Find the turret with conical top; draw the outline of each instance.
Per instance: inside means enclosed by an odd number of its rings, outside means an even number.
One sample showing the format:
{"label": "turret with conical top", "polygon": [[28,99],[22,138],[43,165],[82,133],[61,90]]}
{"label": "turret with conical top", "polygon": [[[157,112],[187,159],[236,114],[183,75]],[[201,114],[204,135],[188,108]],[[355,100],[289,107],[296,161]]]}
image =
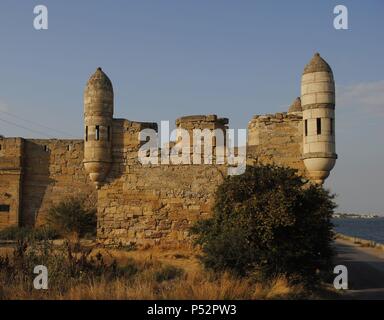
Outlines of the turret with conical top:
{"label": "turret with conical top", "polygon": [[302,75],[301,86],[301,105],[303,112],[303,121],[304,125],[303,136],[303,157],[304,163],[311,179],[317,183],[322,184],[329,175],[335,164],[337,157],[335,149],[335,87],[333,73],[327,62],[317,52],[306,66]]}
{"label": "turret with conical top", "polygon": [[107,75],[103,72],[101,68],[98,68],[88,81],[84,93],[84,121],[85,125],[84,162],[85,170],[89,175],[91,180],[95,183],[98,189],[104,180],[110,169],[112,158],[112,127],[114,103],[114,97],[112,84]]}
{"label": "turret with conical top", "polygon": [[289,108],[288,113],[291,114],[296,114],[301,115],[302,113],[301,101],[300,97],[297,97],[292,103],[290,107]]}

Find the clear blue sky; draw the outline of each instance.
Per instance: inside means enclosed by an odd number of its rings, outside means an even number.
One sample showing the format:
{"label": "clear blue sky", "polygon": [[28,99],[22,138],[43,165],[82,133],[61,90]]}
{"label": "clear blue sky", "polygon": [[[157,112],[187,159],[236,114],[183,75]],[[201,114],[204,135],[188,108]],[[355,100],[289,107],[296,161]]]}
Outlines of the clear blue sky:
{"label": "clear blue sky", "polygon": [[[304,66],[317,50],[329,62],[333,69],[337,86],[337,114],[336,125],[338,161],[326,185],[339,195],[337,199],[341,211],[374,212],[384,213],[384,125],[384,46],[383,42],[384,20],[384,1],[244,1],[208,0],[100,1],[2,0],[0,4],[0,109],[29,120],[27,122],[0,111],[0,118],[57,137],[82,137],[82,94],[85,82],[100,65],[113,81],[115,92],[115,116],[144,121],[172,120],[186,114],[216,114],[230,118],[231,128],[244,128],[254,114],[272,113],[286,110],[293,99],[300,94],[300,77]],[[33,7],[39,4],[47,5],[49,12],[49,30],[37,32],[33,27]],[[349,11],[349,30],[334,30],[333,25],[333,7],[338,4],[346,5]],[[6,136],[45,137],[39,134],[0,121],[0,132]],[[64,135],[32,123],[36,122],[69,133]]]}

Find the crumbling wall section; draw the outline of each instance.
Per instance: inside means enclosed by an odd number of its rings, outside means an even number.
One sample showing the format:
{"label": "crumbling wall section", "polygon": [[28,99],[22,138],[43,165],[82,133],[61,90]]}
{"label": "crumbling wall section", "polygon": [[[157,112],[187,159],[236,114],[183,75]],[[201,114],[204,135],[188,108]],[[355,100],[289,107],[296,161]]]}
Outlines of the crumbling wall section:
{"label": "crumbling wall section", "polygon": [[252,165],[257,164],[275,164],[281,166],[290,167],[298,170],[299,174],[306,176],[307,174],[304,164],[301,158],[302,154],[303,132],[303,127],[302,116],[297,114],[277,113],[268,115],[254,116],[248,125],[247,154],[248,164]]}

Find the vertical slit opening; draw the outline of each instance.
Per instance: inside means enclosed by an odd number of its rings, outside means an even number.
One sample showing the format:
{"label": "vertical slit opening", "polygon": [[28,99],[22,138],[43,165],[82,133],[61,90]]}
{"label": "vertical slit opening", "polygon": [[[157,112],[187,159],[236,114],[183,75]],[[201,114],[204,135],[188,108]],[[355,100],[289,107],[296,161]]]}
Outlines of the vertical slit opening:
{"label": "vertical slit opening", "polygon": [[321,125],[321,118],[317,118],[317,135],[321,135],[322,130]]}
{"label": "vertical slit opening", "polygon": [[95,136],[95,140],[98,141],[100,140],[100,129],[99,125],[96,125]]}
{"label": "vertical slit opening", "polygon": [[308,120],[305,120],[305,136],[308,136]]}

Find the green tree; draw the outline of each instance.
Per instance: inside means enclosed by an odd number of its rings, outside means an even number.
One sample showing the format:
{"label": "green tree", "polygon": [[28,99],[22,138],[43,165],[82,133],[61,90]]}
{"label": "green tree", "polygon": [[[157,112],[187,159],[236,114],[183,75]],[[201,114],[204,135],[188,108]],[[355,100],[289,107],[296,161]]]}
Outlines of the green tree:
{"label": "green tree", "polygon": [[327,273],[330,269],[333,254],[332,245],[333,236],[331,219],[335,205],[333,201],[334,196],[319,186],[311,184],[296,174],[296,170],[269,165],[269,166],[248,167],[243,175],[227,177],[217,190],[214,208],[214,213],[211,218],[197,222],[191,229],[192,233],[196,235],[196,244],[202,245],[203,255],[202,260],[205,266],[217,271],[230,270],[239,275],[245,275],[252,272],[256,272],[264,278],[270,278],[282,274],[293,280],[298,278],[315,284],[321,275]]}

